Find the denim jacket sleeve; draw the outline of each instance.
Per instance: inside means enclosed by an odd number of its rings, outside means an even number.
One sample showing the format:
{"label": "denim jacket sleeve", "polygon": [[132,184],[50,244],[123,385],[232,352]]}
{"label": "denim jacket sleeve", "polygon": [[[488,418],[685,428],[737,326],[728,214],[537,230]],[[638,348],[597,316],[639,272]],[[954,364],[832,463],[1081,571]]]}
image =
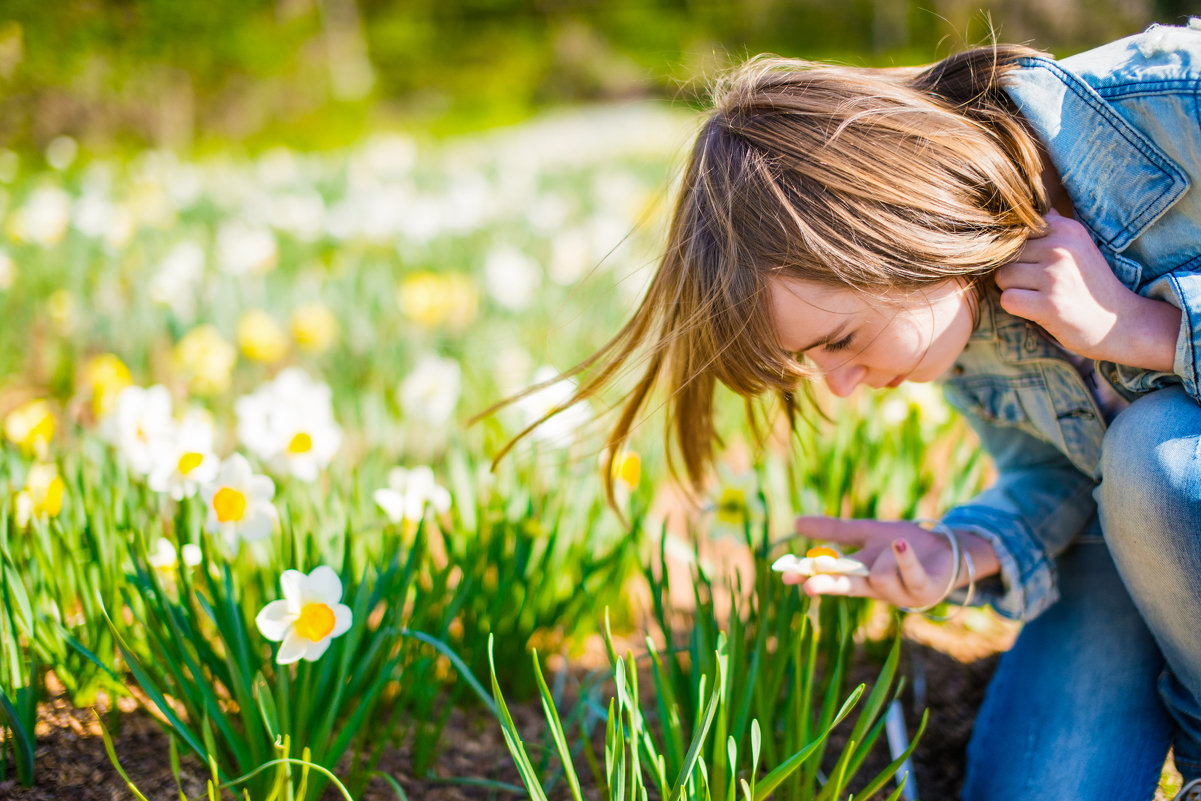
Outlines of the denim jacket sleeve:
{"label": "denim jacket sleeve", "polygon": [[949,402],[965,416],[994,460],[999,475],[993,486],[944,515],[943,522],[954,529],[974,533],[988,540],[999,557],[1000,574],[978,582],[976,599],[1006,617],[1024,621],[1033,619],[1058,599],[1055,559],[1085,527],[1096,508],[1092,495],[1095,482],[1079,470],[1053,445],[1016,428],[995,425],[985,421],[971,411],[970,404],[950,385],[944,387]]}

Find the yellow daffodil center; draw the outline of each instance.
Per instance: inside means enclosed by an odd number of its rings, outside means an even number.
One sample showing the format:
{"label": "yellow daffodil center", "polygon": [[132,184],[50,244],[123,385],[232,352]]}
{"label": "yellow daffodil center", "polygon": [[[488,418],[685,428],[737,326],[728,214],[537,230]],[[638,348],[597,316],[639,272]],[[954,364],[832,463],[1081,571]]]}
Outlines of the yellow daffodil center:
{"label": "yellow daffodil center", "polygon": [[304,432],[300,432],[293,437],[288,446],[288,452],[292,454],[302,454],[307,453],[312,450],[312,441],[310,436]]}
{"label": "yellow daffodil center", "polygon": [[246,508],[246,498],[243,493],[229,487],[222,487],[215,495],[213,499],[213,505],[219,523],[242,521],[245,514]]}
{"label": "yellow daffodil center", "polygon": [[824,546],[820,546],[809,549],[806,553],[806,558],[815,558],[821,556],[828,556],[832,558],[839,558],[840,554],[832,548]]}
{"label": "yellow daffodil center", "polygon": [[187,452],[180,457],[177,468],[180,474],[186,476],[203,462],[203,454],[192,452]]}
{"label": "yellow daffodil center", "polygon": [[641,466],[639,453],[630,453],[621,460],[616,469],[616,475],[619,480],[631,489],[637,488],[640,480]]}
{"label": "yellow daffodil center", "polygon": [[298,635],[314,642],[318,642],[329,636],[335,625],[335,616],[330,607],[322,603],[308,603],[302,609],[300,615],[294,623],[295,630]]}

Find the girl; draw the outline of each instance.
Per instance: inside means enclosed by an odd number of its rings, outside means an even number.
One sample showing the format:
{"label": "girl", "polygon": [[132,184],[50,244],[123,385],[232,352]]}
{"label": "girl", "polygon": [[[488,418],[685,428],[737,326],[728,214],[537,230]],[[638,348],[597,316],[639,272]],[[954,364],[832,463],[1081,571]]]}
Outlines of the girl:
{"label": "girl", "polygon": [[972,49],[924,69],[856,69],[769,58],[754,59],[724,80],[687,163],[662,262],[639,309],[615,339],[569,374],[588,374],[573,401],[598,395],[645,348],[644,369],[609,438],[609,454],[618,454],[655,384],[666,383],[669,426],[691,481],[699,486],[713,457],[713,391],[718,380],[748,399],[771,391],[793,422],[810,379],[822,379],[836,395],[909,381],[941,381],[949,400],[974,425],[999,470],[997,484],[927,528],[911,522],[798,517],[799,534],[856,548],[869,574],[797,578],[806,593],[869,596],[919,611],[966,593],[1025,624],[1014,648],[1004,655],[975,724],[963,796],[967,799],[1151,799],[1170,742],[1188,793],[1201,794],[1201,203],[1201,19],[1186,28],[1158,27],[1060,62],[1022,46]]}

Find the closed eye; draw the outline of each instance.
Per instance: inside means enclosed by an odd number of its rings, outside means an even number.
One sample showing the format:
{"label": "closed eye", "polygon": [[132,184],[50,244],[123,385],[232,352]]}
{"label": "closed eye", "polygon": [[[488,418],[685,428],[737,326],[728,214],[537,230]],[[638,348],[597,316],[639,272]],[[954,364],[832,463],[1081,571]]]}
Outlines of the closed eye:
{"label": "closed eye", "polygon": [[839,341],[828,343],[823,346],[826,351],[833,352],[844,350],[850,346],[854,338],[854,333],[850,333]]}

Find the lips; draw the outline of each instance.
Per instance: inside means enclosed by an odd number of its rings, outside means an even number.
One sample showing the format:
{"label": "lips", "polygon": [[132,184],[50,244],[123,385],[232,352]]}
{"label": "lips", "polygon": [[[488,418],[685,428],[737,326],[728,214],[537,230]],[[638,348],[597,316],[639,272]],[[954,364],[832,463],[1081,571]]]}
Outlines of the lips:
{"label": "lips", "polygon": [[886,387],[891,388],[895,388],[901,384],[904,380],[904,375],[898,375],[894,380],[885,385]]}

